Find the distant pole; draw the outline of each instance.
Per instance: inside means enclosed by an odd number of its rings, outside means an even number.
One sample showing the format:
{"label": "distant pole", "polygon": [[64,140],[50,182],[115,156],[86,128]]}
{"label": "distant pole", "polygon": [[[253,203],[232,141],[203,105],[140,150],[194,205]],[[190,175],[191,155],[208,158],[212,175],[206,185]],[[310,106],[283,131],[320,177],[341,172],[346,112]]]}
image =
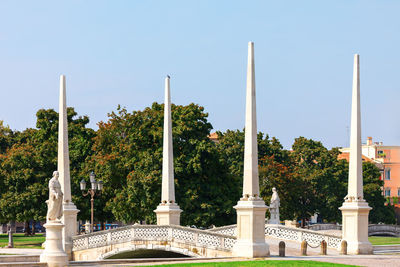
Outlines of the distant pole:
{"label": "distant pole", "polygon": [[11,224],[10,227],[8,231],[8,237],[9,239],[8,244],[8,248],[12,248],[14,247],[13,242],[13,235],[11,227]]}

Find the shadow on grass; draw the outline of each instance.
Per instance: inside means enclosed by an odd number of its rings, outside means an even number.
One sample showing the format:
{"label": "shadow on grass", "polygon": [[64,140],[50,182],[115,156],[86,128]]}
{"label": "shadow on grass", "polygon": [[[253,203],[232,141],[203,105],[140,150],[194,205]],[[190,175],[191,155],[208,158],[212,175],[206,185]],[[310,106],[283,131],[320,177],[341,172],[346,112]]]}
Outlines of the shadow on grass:
{"label": "shadow on grass", "polygon": [[140,249],[141,250],[130,251],[119,253],[107,258],[108,259],[124,259],[143,258],[189,258],[189,256],[169,251],[160,250]]}

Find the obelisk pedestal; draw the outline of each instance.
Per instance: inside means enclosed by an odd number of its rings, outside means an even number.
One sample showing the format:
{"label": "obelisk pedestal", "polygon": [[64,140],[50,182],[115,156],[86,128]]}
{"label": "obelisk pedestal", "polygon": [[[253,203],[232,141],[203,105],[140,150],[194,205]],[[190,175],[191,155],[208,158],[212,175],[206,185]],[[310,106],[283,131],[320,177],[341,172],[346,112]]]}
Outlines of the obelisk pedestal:
{"label": "obelisk pedestal", "polygon": [[163,150],[162,180],[162,191],[161,202],[154,211],[157,217],[157,225],[180,225],[180,215],[182,211],[179,207],[175,201],[174,179],[173,156],[172,131],[171,106],[170,89],[170,78],[168,75],[165,80],[165,91],[164,114]]}
{"label": "obelisk pedestal", "polygon": [[248,61],[247,78],[246,101],[245,143],[244,162],[243,191],[243,196],[235,207],[237,214],[237,241],[233,248],[233,255],[239,257],[250,257],[248,258],[269,256],[269,247],[265,240],[265,215],[267,208],[264,201],[259,196],[258,156],[257,137],[256,105],[255,88],[254,53],[254,44],[249,41],[248,48]]}
{"label": "obelisk pedestal", "polygon": [[71,194],[71,186],[70,171],[69,158],[68,135],[67,109],[66,102],[66,79],[64,75],[60,75],[60,80],[59,112],[59,121],[58,144],[58,171],[60,176],[59,178],[62,190],[64,192],[63,203],[63,216],[61,220],[64,225],[62,238],[65,251],[68,255],[69,259],[72,260],[72,236],[77,235],[77,214],[79,211],[72,201]]}
{"label": "obelisk pedestal", "polygon": [[60,221],[50,221],[43,225],[46,229],[46,239],[45,243],[46,243],[44,251],[40,256],[40,262],[46,262],[48,267],[63,267],[68,265],[68,256],[63,249],[63,245],[62,230],[64,226]]}
{"label": "obelisk pedestal", "polygon": [[366,201],[364,200],[363,191],[362,159],[361,142],[361,123],[360,100],[360,87],[359,56],[357,53],[354,57],[353,86],[352,101],[350,148],[349,170],[348,193],[342,206],[339,208],[342,212],[342,239],[347,241],[347,254],[372,254],[373,249],[371,244],[368,240],[368,216],[371,209]]}

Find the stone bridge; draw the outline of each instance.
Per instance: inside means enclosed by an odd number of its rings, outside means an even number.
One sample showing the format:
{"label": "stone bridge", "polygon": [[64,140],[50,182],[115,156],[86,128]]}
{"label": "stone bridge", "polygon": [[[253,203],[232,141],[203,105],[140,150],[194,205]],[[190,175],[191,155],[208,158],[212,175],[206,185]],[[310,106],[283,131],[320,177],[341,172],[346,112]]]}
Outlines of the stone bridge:
{"label": "stone bridge", "polygon": [[395,225],[375,224],[370,224],[368,228],[368,232],[369,236],[391,236],[400,237],[400,227],[399,225]]}
{"label": "stone bridge", "polygon": [[98,260],[105,259],[113,255],[129,251],[148,249],[169,251],[174,252],[192,257],[218,257],[231,256],[231,251],[233,246],[236,241],[236,237],[223,234],[174,225],[166,225],[162,226],[154,225],[132,225],[114,229],[73,237],[73,248],[72,252],[74,260],[82,261],[83,260]]}
{"label": "stone bridge", "polygon": [[[391,236],[400,237],[400,226],[398,225],[375,224],[374,224],[369,224],[368,229],[368,235],[371,236]],[[309,226],[310,231],[311,230],[317,231],[326,230],[340,230],[342,229],[341,225],[331,224],[316,224]]]}
{"label": "stone bridge", "polygon": [[[193,257],[222,257],[231,256],[233,246],[236,242],[236,225],[233,225],[206,230],[202,230],[174,225],[166,225],[162,226],[152,225],[133,225],[79,236],[73,237],[73,258],[78,261],[91,260],[101,260],[123,252],[139,250],[161,250],[173,252]],[[322,233],[315,231],[288,227],[280,225],[265,224],[265,231],[266,238],[273,238],[300,242],[305,239],[311,246],[318,246],[322,240],[326,240],[328,247],[339,249],[341,241],[341,237]]]}
{"label": "stone bridge", "polygon": [[[299,228],[289,227],[281,225],[273,224],[265,224],[265,234],[266,238],[274,238],[283,240],[287,240],[299,242],[306,240],[309,245],[314,246],[318,246],[322,240],[325,240],[330,248],[340,249],[341,241],[342,241],[341,236],[310,230]],[[236,236],[236,232],[237,228],[236,225],[232,225],[228,226],[220,227],[218,228],[210,229],[207,231],[219,233],[230,236]]]}

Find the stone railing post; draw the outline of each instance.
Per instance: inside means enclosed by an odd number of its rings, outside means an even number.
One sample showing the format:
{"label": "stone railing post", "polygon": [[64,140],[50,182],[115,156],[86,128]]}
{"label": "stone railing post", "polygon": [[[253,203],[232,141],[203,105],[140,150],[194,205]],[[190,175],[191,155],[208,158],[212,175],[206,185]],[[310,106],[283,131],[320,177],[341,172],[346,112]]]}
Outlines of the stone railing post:
{"label": "stone railing post", "polygon": [[343,255],[347,255],[347,241],[343,240],[341,243],[341,250],[340,254]]}
{"label": "stone railing post", "polygon": [[112,233],[110,232],[108,233],[107,234],[107,243],[105,244],[110,245],[111,245],[112,237]]}
{"label": "stone railing post", "polygon": [[279,257],[285,257],[285,243],[284,241],[280,241],[279,244]]}
{"label": "stone railing post", "polygon": [[301,243],[301,255],[303,256],[307,256],[307,241],[305,240],[304,239]]}
{"label": "stone railing post", "polygon": [[327,255],[327,242],[324,240],[322,240],[320,246],[321,246],[321,250],[320,254],[323,255]]}
{"label": "stone railing post", "polygon": [[225,248],[225,238],[224,237],[220,237],[220,246],[221,248]]}
{"label": "stone railing post", "polygon": [[173,229],[171,226],[168,230],[168,239],[172,241],[174,240],[173,233]]}
{"label": "stone railing post", "polygon": [[89,249],[89,239],[86,235],[85,240],[86,249]]}
{"label": "stone railing post", "polygon": [[304,232],[300,231],[298,233],[298,241],[300,241],[300,243],[303,239],[302,236],[303,238],[303,233]]}
{"label": "stone railing post", "polygon": [[135,240],[135,228],[133,227],[132,226],[131,231],[132,240]]}
{"label": "stone railing post", "polygon": [[197,246],[198,242],[199,233],[195,232],[194,235],[194,242]]}

